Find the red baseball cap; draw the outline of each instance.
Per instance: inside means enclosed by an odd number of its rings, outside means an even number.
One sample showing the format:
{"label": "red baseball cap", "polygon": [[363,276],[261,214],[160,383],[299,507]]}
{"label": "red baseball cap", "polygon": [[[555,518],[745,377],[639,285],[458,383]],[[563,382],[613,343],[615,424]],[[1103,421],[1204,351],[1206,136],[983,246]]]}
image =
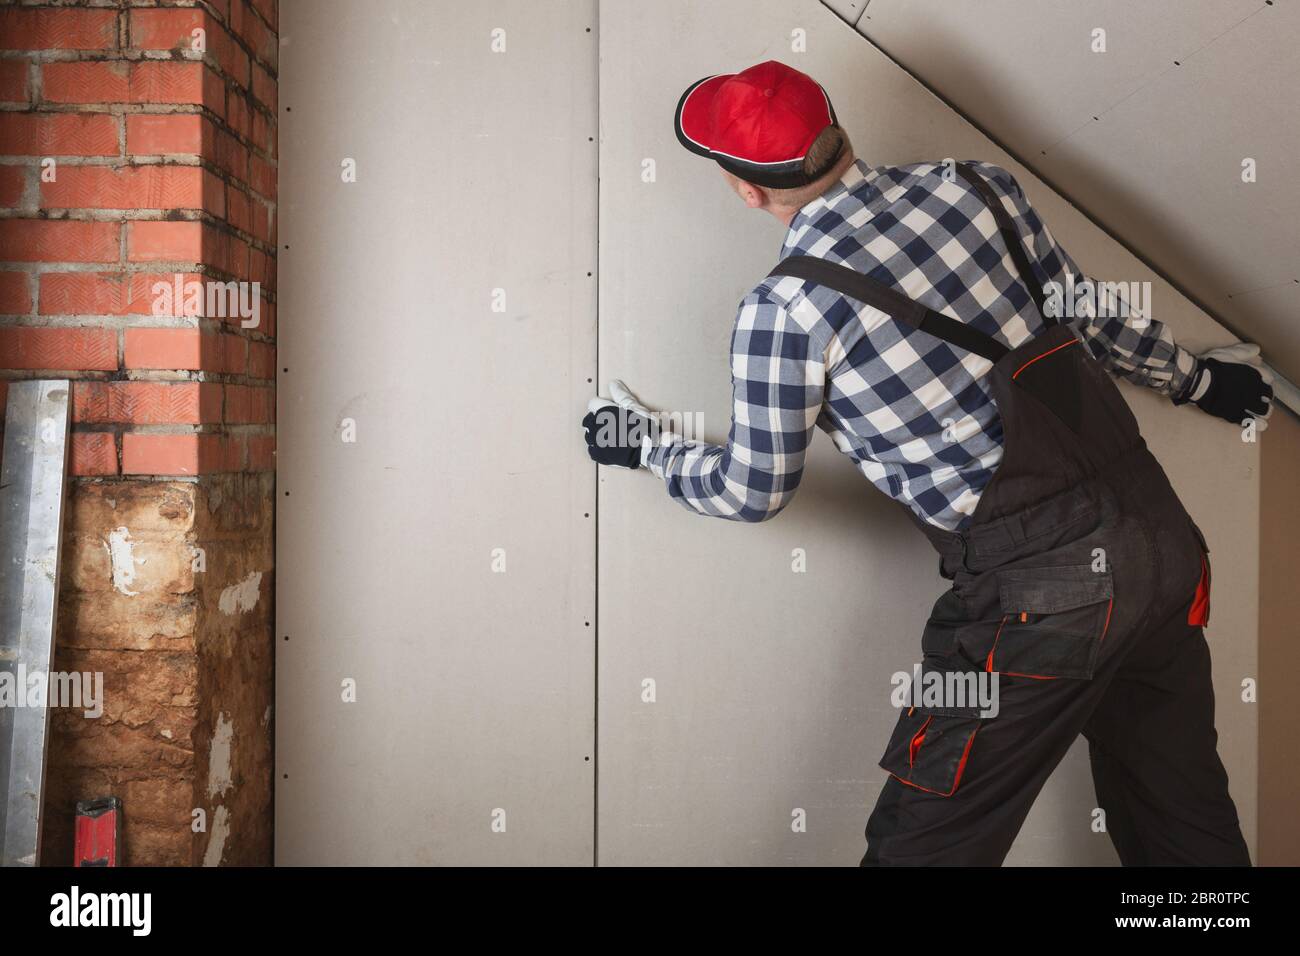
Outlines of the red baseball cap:
{"label": "red baseball cap", "polygon": [[692,152],[715,160],[722,168],[748,182],[774,188],[792,188],[816,181],[841,158],[838,154],[822,169],[810,175],[803,172],[803,161],[810,146],[826,128],[838,123],[828,95],[810,76],[771,59],[738,73],[708,76],[690,85],[680,98],[675,115],[675,130],[680,143]]}

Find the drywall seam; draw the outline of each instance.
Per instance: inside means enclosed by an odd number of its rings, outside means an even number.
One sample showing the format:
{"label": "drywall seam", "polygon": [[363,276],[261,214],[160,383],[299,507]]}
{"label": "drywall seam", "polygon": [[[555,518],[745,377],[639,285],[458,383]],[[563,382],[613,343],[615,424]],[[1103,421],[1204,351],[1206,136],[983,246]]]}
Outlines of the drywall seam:
{"label": "drywall seam", "polygon": [[[599,465],[593,464],[597,471],[597,479],[593,485],[591,512],[593,550],[592,584],[593,588],[592,619],[593,672],[593,697],[591,702],[593,727],[592,740],[592,867],[599,867],[599,852],[600,694],[600,553],[599,544],[600,494]],[[600,364],[600,236],[601,180],[599,174],[603,130],[601,126],[600,12],[601,4],[597,2],[592,16],[596,38],[593,49],[595,60],[595,125],[597,130],[595,157],[595,242],[593,251],[594,315],[595,322],[593,366],[596,370],[593,386],[598,386],[602,379]]]}

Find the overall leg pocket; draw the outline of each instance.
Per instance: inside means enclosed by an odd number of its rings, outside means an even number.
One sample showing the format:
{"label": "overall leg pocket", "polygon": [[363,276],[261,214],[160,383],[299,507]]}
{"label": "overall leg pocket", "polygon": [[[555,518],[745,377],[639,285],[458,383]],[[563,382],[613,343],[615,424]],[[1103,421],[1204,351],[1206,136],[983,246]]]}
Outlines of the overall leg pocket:
{"label": "overall leg pocket", "polygon": [[941,796],[951,796],[958,788],[981,721],[977,718],[943,716],[918,707],[902,713],[879,765],[905,784]]}
{"label": "overall leg pocket", "polygon": [[901,712],[879,765],[906,785],[942,796],[949,796],[957,790],[979,723],[981,706],[978,679],[988,677],[979,672],[977,664],[963,657],[956,636],[969,620],[963,600],[952,589],[939,597],[922,634],[922,659],[919,670],[920,684],[912,684],[907,702],[912,705]]}
{"label": "overall leg pocket", "polygon": [[1092,564],[1057,567],[1010,569],[997,572],[1001,616],[985,661],[985,670],[1010,676],[1049,679],[1064,678],[1091,679],[1113,611],[1113,582],[1110,570],[1094,571]]}

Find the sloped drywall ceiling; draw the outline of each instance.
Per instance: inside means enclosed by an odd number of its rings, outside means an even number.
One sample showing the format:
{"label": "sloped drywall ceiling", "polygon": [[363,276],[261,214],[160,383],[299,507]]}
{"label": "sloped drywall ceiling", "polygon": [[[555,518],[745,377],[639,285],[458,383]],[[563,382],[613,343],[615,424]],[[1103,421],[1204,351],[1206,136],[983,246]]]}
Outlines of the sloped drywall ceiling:
{"label": "sloped drywall ceiling", "polygon": [[[1300,381],[1300,112],[1293,105],[1300,85],[1300,3],[1261,0],[982,0],[829,0],[826,4],[1038,172],[1042,177],[1166,275],[1238,336],[1260,342],[1269,361],[1293,382]],[[1243,182],[1243,163],[1254,162],[1255,180]]]}

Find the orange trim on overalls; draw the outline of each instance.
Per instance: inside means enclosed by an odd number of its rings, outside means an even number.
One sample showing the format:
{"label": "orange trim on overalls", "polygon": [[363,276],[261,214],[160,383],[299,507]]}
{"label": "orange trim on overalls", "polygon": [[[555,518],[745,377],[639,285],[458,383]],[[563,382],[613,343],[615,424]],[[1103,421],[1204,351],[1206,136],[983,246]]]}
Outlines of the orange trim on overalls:
{"label": "orange trim on overalls", "polygon": [[909,767],[914,766],[916,754],[924,742],[926,734],[926,730],[932,721],[934,716],[930,715],[926,720],[919,730],[913,737],[909,745]]}
{"label": "orange trim on overalls", "polygon": [[1207,560],[1203,554],[1201,559],[1202,571],[1186,622],[1191,626],[1204,627],[1208,622],[1210,606],[1210,573]]}
{"label": "orange trim on overalls", "polygon": [[1036,356],[1028,361],[1018,369],[1011,377],[1014,379],[1027,367],[1037,361],[1063,348],[1073,345],[1079,344],[1079,339],[1072,339],[1071,341],[1064,343]]}
{"label": "orange trim on overalls", "polygon": [[994,673],[994,668],[993,664],[995,651],[1003,629],[1010,615],[1004,615],[995,636],[994,644],[991,648],[986,660],[985,672]]}

